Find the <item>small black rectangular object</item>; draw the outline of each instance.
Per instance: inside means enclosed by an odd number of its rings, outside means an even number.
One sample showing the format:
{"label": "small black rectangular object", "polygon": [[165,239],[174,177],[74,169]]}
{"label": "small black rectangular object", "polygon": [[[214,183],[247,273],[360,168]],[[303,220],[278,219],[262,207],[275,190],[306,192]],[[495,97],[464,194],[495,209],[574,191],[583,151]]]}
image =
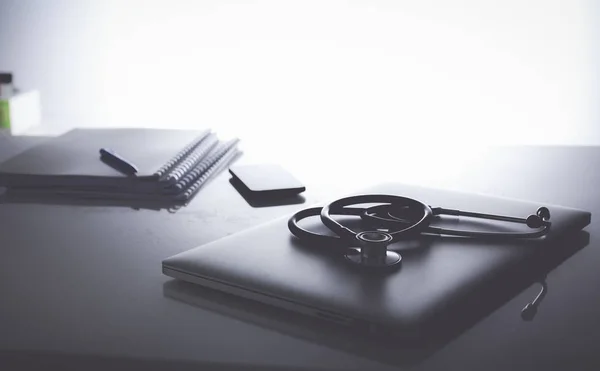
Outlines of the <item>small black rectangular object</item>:
{"label": "small black rectangular object", "polygon": [[0,83],[3,84],[12,84],[13,80],[13,75],[10,73],[0,72]]}
{"label": "small black rectangular object", "polygon": [[255,197],[265,198],[276,197],[287,197],[299,194],[306,190],[305,186],[289,172],[280,166],[275,164],[240,164],[229,168],[230,175],[232,175],[238,186],[242,187],[245,192]]}

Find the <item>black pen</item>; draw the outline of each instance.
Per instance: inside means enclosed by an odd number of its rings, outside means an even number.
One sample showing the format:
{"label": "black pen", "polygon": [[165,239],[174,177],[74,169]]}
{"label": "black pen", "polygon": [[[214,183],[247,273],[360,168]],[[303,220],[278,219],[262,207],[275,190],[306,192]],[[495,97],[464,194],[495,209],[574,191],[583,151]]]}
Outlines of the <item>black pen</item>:
{"label": "black pen", "polygon": [[101,148],[100,151],[101,158],[105,163],[118,170],[128,175],[135,175],[138,171],[137,167],[122,157],[112,150],[107,148]]}

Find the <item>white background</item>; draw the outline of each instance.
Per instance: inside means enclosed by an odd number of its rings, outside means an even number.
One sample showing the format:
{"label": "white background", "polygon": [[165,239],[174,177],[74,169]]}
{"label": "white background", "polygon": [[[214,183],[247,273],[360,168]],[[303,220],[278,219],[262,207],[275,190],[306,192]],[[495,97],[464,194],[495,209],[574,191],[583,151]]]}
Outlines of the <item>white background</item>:
{"label": "white background", "polygon": [[[14,71],[17,84],[24,89],[41,89],[45,132],[57,132],[71,126],[147,126],[213,128],[224,137],[240,136],[246,149],[257,159],[272,159],[300,172],[321,170],[330,176],[333,168],[348,172],[359,162],[378,171],[408,169],[415,156],[428,156],[438,171],[453,172],[445,161],[474,161],[472,146],[492,144],[600,144],[598,87],[600,2],[583,0],[425,1],[250,1],[121,0],[0,0],[0,70]],[[322,156],[327,148],[345,157]]]}

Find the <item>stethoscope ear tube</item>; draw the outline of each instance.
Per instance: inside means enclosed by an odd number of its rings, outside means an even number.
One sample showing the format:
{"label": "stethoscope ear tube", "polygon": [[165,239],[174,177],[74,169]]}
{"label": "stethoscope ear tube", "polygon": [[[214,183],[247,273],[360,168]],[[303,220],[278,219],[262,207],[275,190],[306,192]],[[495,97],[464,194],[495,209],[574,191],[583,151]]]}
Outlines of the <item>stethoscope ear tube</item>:
{"label": "stethoscope ear tube", "polygon": [[[470,231],[442,228],[429,225],[422,231],[423,233],[441,235],[477,238],[527,239],[541,237],[547,233],[551,223],[548,221],[550,214],[549,210],[544,207],[538,209],[536,215],[530,215],[526,218],[522,218],[490,214],[471,212],[437,207],[431,208],[433,216],[440,216],[444,215],[453,216],[458,216],[507,222],[525,224],[529,227],[538,230],[523,232],[490,232]],[[373,226],[381,226],[392,229],[401,227],[403,225],[411,223],[410,217],[404,210],[393,205],[379,205],[365,209],[361,217]]]}
{"label": "stethoscope ear tube", "polygon": [[442,235],[478,238],[526,239],[537,238],[547,234],[551,224],[549,221],[550,213],[547,208],[542,207],[537,210],[536,215],[530,215],[526,218],[522,218],[472,212],[451,209],[437,208],[433,208],[433,214],[437,216],[445,215],[460,216],[483,219],[525,224],[530,228],[538,230],[525,232],[487,232],[471,231],[455,230],[429,226],[427,232],[430,233]]}

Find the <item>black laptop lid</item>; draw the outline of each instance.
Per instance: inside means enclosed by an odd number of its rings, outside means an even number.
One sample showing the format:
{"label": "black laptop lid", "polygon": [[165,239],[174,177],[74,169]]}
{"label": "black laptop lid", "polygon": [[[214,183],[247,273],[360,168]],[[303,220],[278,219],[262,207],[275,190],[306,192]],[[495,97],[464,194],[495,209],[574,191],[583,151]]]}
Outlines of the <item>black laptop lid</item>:
{"label": "black laptop lid", "polygon": [[[549,234],[540,239],[528,241],[486,241],[453,237],[428,237],[389,246],[402,254],[403,260],[400,268],[389,273],[367,274],[346,262],[337,254],[327,253],[327,246],[307,246],[290,234],[287,226],[288,216],[165,259],[163,265],[163,272],[196,283],[209,282],[211,287],[223,288],[232,287],[253,297],[275,298],[291,305],[330,311],[360,322],[365,322],[398,331],[419,331],[441,314],[466,301],[475,293],[497,288],[533,264],[536,258],[553,249],[561,249],[560,237],[579,231],[590,223],[591,214],[585,211],[559,206],[396,184],[384,184],[360,191],[355,194],[383,193],[415,198],[430,205],[485,213],[524,217],[535,212],[540,205],[550,208],[552,225]],[[477,222],[465,219],[447,218],[440,225],[462,229],[506,231],[525,230],[526,226],[496,222]],[[306,227],[326,232],[317,217],[304,223]],[[352,220],[347,220],[348,226],[359,225]]]}

